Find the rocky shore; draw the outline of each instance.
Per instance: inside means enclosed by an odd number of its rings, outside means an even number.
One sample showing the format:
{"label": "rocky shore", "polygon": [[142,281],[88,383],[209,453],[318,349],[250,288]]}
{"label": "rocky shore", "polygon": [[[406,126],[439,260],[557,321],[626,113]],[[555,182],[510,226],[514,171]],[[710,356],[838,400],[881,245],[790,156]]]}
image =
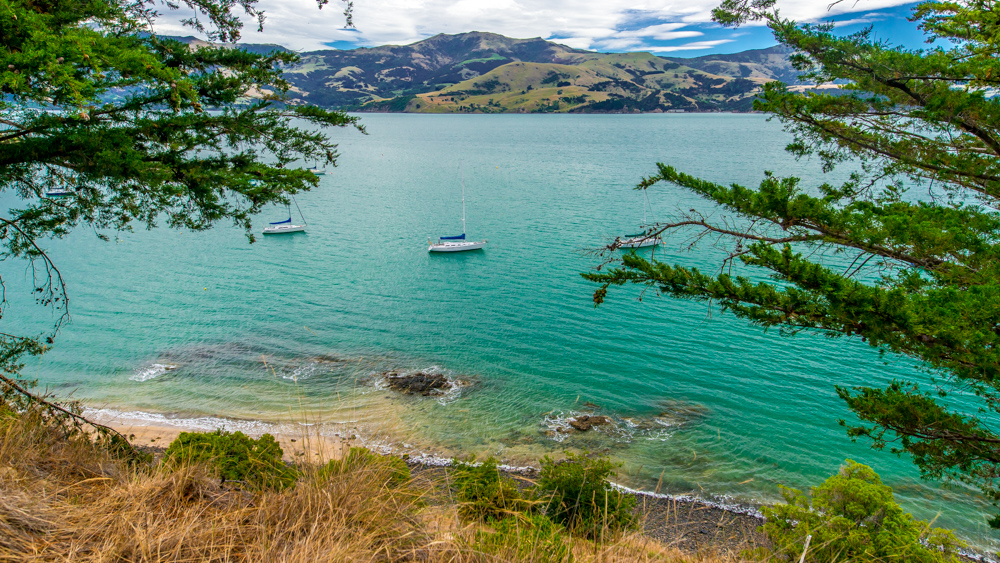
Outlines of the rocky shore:
{"label": "rocky shore", "polygon": [[[675,547],[689,554],[729,553],[735,554],[759,545],[765,541],[761,528],[763,520],[755,510],[738,511],[688,497],[674,497],[621,488],[626,493],[635,497],[642,534],[668,547]],[[436,482],[447,479],[448,470],[447,460],[407,459],[412,473]],[[525,487],[533,483],[538,470],[528,467],[500,467],[503,472]]]}
{"label": "rocky shore", "polygon": [[[691,498],[660,495],[622,488],[628,494],[635,495],[643,534],[653,540],[692,554],[717,553],[735,553],[759,544],[763,539],[760,529],[763,519],[752,513],[747,513]],[[278,434],[276,438],[282,447],[289,462],[339,458],[351,447],[364,445],[358,436],[319,440],[302,439]],[[152,426],[133,426],[118,429],[133,436],[133,444],[155,455],[160,455],[170,443],[184,429]],[[429,456],[419,458],[411,457],[406,459],[414,476],[420,476],[431,482],[447,481],[450,460]],[[534,479],[538,471],[532,467],[515,467],[504,466],[501,470],[527,487]],[[589,419],[580,424],[591,423]]]}

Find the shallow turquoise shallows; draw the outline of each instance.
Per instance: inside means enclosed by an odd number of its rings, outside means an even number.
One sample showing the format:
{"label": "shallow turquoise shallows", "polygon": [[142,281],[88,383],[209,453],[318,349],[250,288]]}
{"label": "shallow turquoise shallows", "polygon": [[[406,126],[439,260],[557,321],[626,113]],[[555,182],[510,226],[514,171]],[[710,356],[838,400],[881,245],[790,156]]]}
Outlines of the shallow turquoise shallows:
{"label": "shallow turquoise shallows", "polygon": [[[364,115],[368,136],[352,130],[333,130],[343,156],[315,190],[296,198],[309,225],[305,234],[262,238],[251,246],[242,232],[227,223],[203,233],[143,229],[103,243],[85,228],[48,246],[68,281],[72,316],[49,353],[30,361],[25,373],[62,396],[73,395],[92,407],[157,413],[176,418],[214,417],[278,422],[302,418],[321,424],[384,419],[379,439],[403,449],[418,447],[444,455],[494,453],[516,462],[573,448],[604,452],[624,463],[619,480],[631,486],[745,501],[778,499],[778,483],[801,488],[820,483],[848,458],[871,465],[892,485],[905,508],[984,546],[998,547],[984,522],[990,506],[969,490],[921,481],[909,461],[850,442],[837,420],[851,418],[833,386],[883,383],[895,377],[921,378],[912,360],[880,356],[858,340],[802,335],[790,338],[763,331],[700,303],[672,300],[638,288],[612,289],[605,305],[593,308],[593,286],[578,276],[603,261],[592,251],[616,236],[635,233],[643,218],[643,197],[633,186],[661,161],[707,179],[757,185],[765,169],[805,177],[807,186],[822,178],[816,162],[796,162],[782,151],[791,138],[762,115],[667,115],[616,116]],[[401,397],[381,387],[379,372],[434,369],[471,385],[447,397]],[[52,319],[49,310],[31,304],[24,264],[2,264],[12,301],[7,330],[42,330]],[[425,240],[461,231],[460,163],[465,177],[469,239],[489,241],[483,252],[429,255]],[[655,251],[661,259],[716,270],[721,256],[708,239],[691,253],[680,238]],[[666,185],[650,190],[651,220],[664,220],[702,203]],[[584,433],[564,434],[566,418],[582,411],[609,415],[616,424]],[[276,207],[260,215],[255,230],[288,216]]]}

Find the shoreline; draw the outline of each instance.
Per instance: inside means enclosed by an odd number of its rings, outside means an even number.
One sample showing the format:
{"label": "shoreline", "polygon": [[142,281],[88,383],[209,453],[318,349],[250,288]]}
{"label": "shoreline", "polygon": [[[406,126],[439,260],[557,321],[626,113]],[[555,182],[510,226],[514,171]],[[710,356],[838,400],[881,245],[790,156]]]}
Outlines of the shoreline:
{"label": "shoreline", "polygon": [[[213,431],[220,428],[230,431],[241,431],[255,439],[266,433],[273,435],[283,450],[285,461],[293,463],[309,462],[320,463],[342,457],[351,447],[362,446],[382,455],[401,456],[390,446],[353,430],[335,431],[333,436],[310,430],[314,426],[280,424],[249,420],[245,421],[212,417],[171,419],[163,415],[136,411],[129,412],[87,408],[84,416],[92,417],[126,435],[136,447],[161,454],[182,432]],[[636,498],[641,517],[641,533],[664,544],[691,553],[702,553],[707,550],[738,551],[758,544],[764,539],[760,528],[763,518],[757,507],[753,505],[703,499],[687,494],[675,495],[639,490],[612,482],[615,488]],[[416,455],[406,454],[402,456],[410,467],[419,472],[446,472],[452,464],[452,459],[428,453]],[[500,464],[501,472],[521,481],[530,482],[538,473],[538,467]]]}
{"label": "shoreline", "polygon": [[[446,471],[452,464],[452,459],[425,452],[402,455],[384,440],[374,436],[364,436],[353,421],[326,424],[341,426],[329,434],[322,434],[315,423],[281,423],[213,417],[170,418],[162,414],[137,411],[120,411],[104,408],[85,408],[84,415],[111,427],[127,436],[136,447],[160,453],[183,432],[211,432],[220,428],[231,432],[240,431],[256,439],[266,433],[272,434],[281,447],[286,461],[292,463],[324,463],[329,460],[341,458],[351,447],[365,447],[381,455],[400,457],[412,468],[422,471]],[[736,552],[758,546],[765,542],[762,526],[765,520],[758,504],[726,500],[724,496],[708,499],[685,493],[673,494],[637,489],[612,482],[613,487],[636,498],[641,518],[641,533],[663,544],[693,554],[722,550]],[[498,468],[508,476],[528,482],[538,474],[538,468],[531,465],[512,465],[500,463]],[[998,559],[980,551],[960,548],[959,555],[969,561],[1000,563]]]}
{"label": "shoreline", "polygon": [[[134,435],[136,445],[166,446],[183,432],[210,432],[221,429],[231,432],[240,431],[256,439],[265,433],[273,435],[285,453],[284,460],[295,463],[306,453],[324,460],[332,459],[353,446],[362,446],[380,454],[401,457],[412,464],[428,467],[450,467],[453,457],[423,450],[415,450],[407,442],[399,442],[400,449],[394,445],[392,439],[362,430],[358,421],[315,423],[285,422],[281,423],[210,416],[174,418],[161,414],[138,411],[122,411],[106,408],[86,408],[83,415],[87,418],[107,425],[127,436]],[[680,503],[698,503],[711,508],[762,519],[759,509],[760,503],[738,501],[722,495],[713,495],[707,498],[688,493],[664,493],[612,483],[619,490],[633,495]],[[537,473],[538,467],[532,464],[520,465],[501,463],[497,467],[511,475],[530,477]]]}

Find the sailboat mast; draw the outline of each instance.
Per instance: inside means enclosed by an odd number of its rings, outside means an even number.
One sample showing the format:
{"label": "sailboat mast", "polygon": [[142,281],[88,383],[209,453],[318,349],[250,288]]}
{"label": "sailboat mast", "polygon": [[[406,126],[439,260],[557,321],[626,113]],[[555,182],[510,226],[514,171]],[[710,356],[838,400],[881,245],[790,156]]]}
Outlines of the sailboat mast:
{"label": "sailboat mast", "polygon": [[463,213],[462,217],[463,227],[463,236],[466,231],[466,211],[465,207],[464,184],[464,173],[460,163],[460,172],[462,191],[462,197]]}
{"label": "sailboat mast", "polygon": [[[298,211],[303,222],[303,225],[307,224],[303,214],[302,213],[300,208],[298,205],[296,200],[292,196],[292,200],[295,204]],[[290,207],[289,209],[289,219],[291,218]]]}

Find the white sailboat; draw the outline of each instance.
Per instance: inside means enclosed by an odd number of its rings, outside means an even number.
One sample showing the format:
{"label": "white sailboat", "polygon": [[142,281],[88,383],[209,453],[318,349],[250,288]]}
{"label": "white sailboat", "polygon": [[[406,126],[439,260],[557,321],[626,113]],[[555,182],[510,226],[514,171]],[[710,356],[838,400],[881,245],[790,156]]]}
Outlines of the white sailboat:
{"label": "white sailboat", "polygon": [[428,252],[454,252],[467,251],[481,249],[486,245],[487,240],[477,241],[466,241],[466,220],[464,186],[464,178],[460,169],[462,192],[462,204],[463,210],[462,217],[463,231],[461,235],[451,236],[443,236],[435,243],[428,239]]}
{"label": "white sailboat", "polygon": [[[619,248],[640,248],[658,245],[663,242],[659,235],[652,235],[646,231],[642,233],[627,235],[619,239]],[[646,227],[647,218],[646,213],[647,206],[649,205],[648,196],[645,191],[643,191],[645,199],[643,209],[643,221],[642,226]]]}
{"label": "white sailboat", "polygon": [[286,206],[288,210],[288,218],[282,221],[272,222],[266,227],[262,231],[264,235],[270,235],[285,234],[299,232],[304,232],[306,227],[306,223],[299,207],[293,196],[292,201],[294,202],[302,220],[302,225],[293,224],[290,211],[290,205]]}
{"label": "white sailboat", "polygon": [[316,175],[326,175],[326,168],[320,168],[317,161],[313,166],[306,169],[308,171]]}
{"label": "white sailboat", "polygon": [[621,248],[640,248],[652,246],[663,243],[661,239],[658,235],[652,236],[646,233],[640,233],[636,234],[628,235],[620,241],[619,246]]}

